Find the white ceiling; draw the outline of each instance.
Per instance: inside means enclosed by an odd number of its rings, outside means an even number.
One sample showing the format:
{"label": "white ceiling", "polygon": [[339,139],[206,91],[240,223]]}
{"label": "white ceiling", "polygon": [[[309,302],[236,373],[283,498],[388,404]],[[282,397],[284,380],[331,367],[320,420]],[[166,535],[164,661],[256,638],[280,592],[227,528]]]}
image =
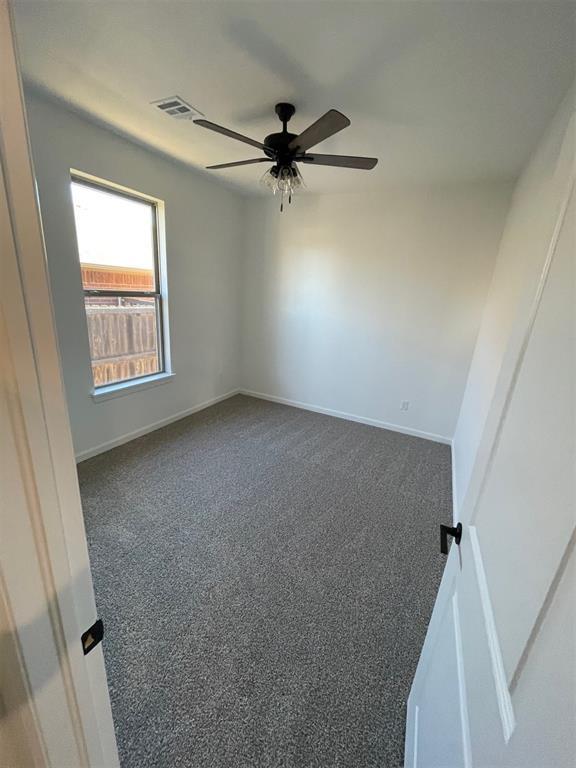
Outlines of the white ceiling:
{"label": "white ceiling", "polygon": [[[380,164],[372,172],[304,166],[303,173],[311,191],[371,189],[405,183],[445,183],[515,177],[570,84],[574,71],[575,4],[518,0],[401,0],[394,2],[276,0],[216,2],[71,0],[15,0],[15,17],[24,77],[30,82],[137,139],[195,167],[259,156],[258,150],[157,112],[148,102],[178,93],[212,120],[259,140],[280,127],[272,107],[279,100],[293,101],[298,110],[289,127],[297,133],[331,107],[348,114],[353,125],[317,147],[318,152],[377,156]],[[211,172],[247,190],[256,191],[265,165]]]}

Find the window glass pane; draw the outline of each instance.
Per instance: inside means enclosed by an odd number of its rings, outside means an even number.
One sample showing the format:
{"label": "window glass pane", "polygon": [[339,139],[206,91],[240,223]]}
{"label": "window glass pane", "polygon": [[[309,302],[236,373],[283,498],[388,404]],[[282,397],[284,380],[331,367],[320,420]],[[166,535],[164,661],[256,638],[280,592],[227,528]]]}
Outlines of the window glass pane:
{"label": "window glass pane", "polygon": [[85,290],[156,291],[154,227],[154,205],[72,180],[72,194],[83,285]]}
{"label": "window glass pane", "polygon": [[87,318],[94,385],[98,387],[104,385],[157,373],[161,370],[158,343],[159,334],[158,311],[158,300],[154,297],[129,297],[85,296],[85,303]]}

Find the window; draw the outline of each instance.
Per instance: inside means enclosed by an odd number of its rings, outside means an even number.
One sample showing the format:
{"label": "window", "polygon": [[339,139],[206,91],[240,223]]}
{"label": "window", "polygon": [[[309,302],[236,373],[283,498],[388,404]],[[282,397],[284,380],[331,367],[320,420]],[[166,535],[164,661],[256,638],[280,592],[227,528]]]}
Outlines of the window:
{"label": "window", "polygon": [[162,328],[162,296],[158,252],[158,208],[156,202],[73,175],[71,186],[88,330],[93,381],[96,389],[165,372],[165,361]]}

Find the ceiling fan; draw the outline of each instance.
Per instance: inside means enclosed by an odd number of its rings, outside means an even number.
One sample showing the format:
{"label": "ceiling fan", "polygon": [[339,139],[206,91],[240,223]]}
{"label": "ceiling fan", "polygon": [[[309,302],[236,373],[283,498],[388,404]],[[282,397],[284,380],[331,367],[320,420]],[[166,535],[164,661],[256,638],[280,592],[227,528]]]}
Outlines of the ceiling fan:
{"label": "ceiling fan", "polygon": [[298,135],[288,132],[287,124],[295,112],[295,107],[289,103],[278,103],[275,107],[275,111],[283,126],[282,132],[269,134],[262,143],[204,119],[193,120],[195,124],[263,150],[265,157],[208,166],[207,168],[214,170],[267,162],[273,163],[272,167],[263,174],[262,182],[274,192],[281,194],[281,210],[283,210],[284,195],[288,195],[289,204],[294,192],[303,185],[303,179],[296,163],[300,163],[368,170],[373,169],[379,160],[374,158],[340,155],[308,154],[307,150],[350,125],[350,120],[337,110],[331,109]]}

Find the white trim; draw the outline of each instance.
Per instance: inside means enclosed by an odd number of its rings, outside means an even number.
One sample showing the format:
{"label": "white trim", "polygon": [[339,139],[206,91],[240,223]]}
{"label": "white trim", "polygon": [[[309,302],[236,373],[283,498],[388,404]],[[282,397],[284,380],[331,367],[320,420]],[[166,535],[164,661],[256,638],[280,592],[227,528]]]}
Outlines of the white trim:
{"label": "white trim", "polygon": [[100,402],[104,401],[163,384],[167,383],[173,379],[175,375],[173,372],[164,372],[148,376],[112,384],[94,389],[91,395],[94,402]]}
{"label": "white trim", "polygon": [[[160,331],[160,347],[163,366],[163,370],[159,373],[133,380],[122,382],[99,388],[93,388],[91,395],[96,402],[102,401],[159,383],[173,375],[171,350],[168,283],[167,276],[167,259],[165,213],[165,202],[161,199],[109,180],[74,168],[70,168],[70,183],[85,181],[103,191],[117,192],[151,205],[155,208],[156,232],[156,247],[155,260],[159,284],[158,289],[160,297],[161,324]],[[78,250],[78,238],[76,233],[76,245]],[[80,264],[80,255],[78,251],[78,261]],[[76,221],[74,216],[75,228]]]}
{"label": "white trim", "polygon": [[107,188],[112,191],[116,191],[155,205],[163,205],[164,201],[158,198],[110,180],[104,179],[100,177],[75,168],[70,168],[71,183],[77,180],[89,182],[100,187],[105,191]]}
{"label": "white trim", "polygon": [[456,464],[455,458],[456,454],[454,447],[454,439],[451,442],[451,469],[452,491],[452,503],[453,525],[456,525],[459,520],[459,507],[457,481]]}
{"label": "white trim", "polygon": [[232,390],[224,394],[203,402],[197,405],[174,414],[166,418],[145,426],[99,445],[76,454],[76,461],[78,463],[149,433],[161,428],[227,399],[235,395],[239,394],[239,390]]}
{"label": "white trim", "polygon": [[294,407],[368,425],[449,445],[453,444],[451,438],[423,431],[386,422],[382,420],[374,419],[323,407],[290,399],[244,389],[240,389],[240,394],[253,397]]}
{"label": "white trim", "polygon": [[508,742],[515,728],[516,723],[511,696],[508,686],[500,644],[482,556],[476,526],[469,526],[468,530],[472,549],[485,626],[492,665],[493,677],[505,742]]}
{"label": "white trim", "polygon": [[418,747],[419,725],[419,706],[415,704],[414,715],[414,723],[413,746],[413,768],[418,768]]}
{"label": "white trim", "polygon": [[452,599],[452,604],[454,635],[456,656],[460,709],[460,715],[462,738],[464,764],[464,768],[472,768],[472,763],[471,742],[468,710],[467,703],[467,694],[465,674],[465,670],[458,598],[458,593],[454,592]]}
{"label": "white trim", "polygon": [[9,451],[10,483],[0,515],[10,521],[8,543],[4,536],[0,557],[6,596],[12,613],[36,715],[50,764],[118,768],[119,763],[101,646],[85,658],[78,639],[82,631],[93,623],[96,614],[67,408],[63,388],[46,267],[45,253],[9,5],[7,0],[0,0],[0,225],[3,273],[0,289],[1,316],[10,320],[3,329],[3,374],[8,379],[0,401],[10,415],[5,436],[12,441],[14,450]]}
{"label": "white trim", "polygon": [[[77,453],[75,458],[78,463],[163,427],[227,399],[238,394],[278,403],[372,426],[451,445],[451,440],[445,437],[380,421],[300,402],[243,389],[234,389],[222,395],[203,402],[197,405],[166,418],[145,426],[114,439]],[[93,398],[99,401],[130,392],[163,383],[175,374],[161,374],[156,377],[150,377],[135,384],[114,385],[119,391],[105,391],[92,394]]]}
{"label": "white trim", "polygon": [[[5,638],[2,644],[3,659],[2,694],[4,709],[3,715],[7,720],[6,727],[13,730],[17,738],[16,746],[25,744],[25,753],[29,763],[29,768],[46,768],[49,764],[49,758],[38,715],[38,709],[34,701],[34,697],[18,637],[18,629],[12,608],[4,576],[0,568],[0,618],[4,623],[3,630]],[[2,735],[3,723],[0,727],[0,738]],[[0,752],[3,752],[0,743]]]}

